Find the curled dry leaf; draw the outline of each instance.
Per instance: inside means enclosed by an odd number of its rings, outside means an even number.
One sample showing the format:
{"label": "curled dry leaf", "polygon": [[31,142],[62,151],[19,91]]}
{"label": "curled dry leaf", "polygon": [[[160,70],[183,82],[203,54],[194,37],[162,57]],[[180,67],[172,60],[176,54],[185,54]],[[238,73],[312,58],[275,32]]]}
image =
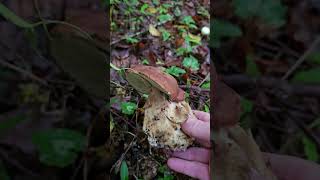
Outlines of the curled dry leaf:
{"label": "curled dry leaf", "polygon": [[150,23],[149,27],[149,31],[152,36],[158,36],[156,37],[160,36],[160,32],[152,25]]}
{"label": "curled dry leaf", "polygon": [[126,78],[131,85],[138,91],[149,95],[145,105],[144,104],[145,113],[143,127],[144,132],[147,134],[149,143],[152,146],[160,148],[165,148],[173,150],[184,150],[193,143],[193,139],[184,133],[181,129],[181,124],[190,116],[194,116],[188,103],[184,101],[184,91],[180,89],[175,79],[171,76],[163,72],[158,68],[149,66],[137,65],[126,71]]}

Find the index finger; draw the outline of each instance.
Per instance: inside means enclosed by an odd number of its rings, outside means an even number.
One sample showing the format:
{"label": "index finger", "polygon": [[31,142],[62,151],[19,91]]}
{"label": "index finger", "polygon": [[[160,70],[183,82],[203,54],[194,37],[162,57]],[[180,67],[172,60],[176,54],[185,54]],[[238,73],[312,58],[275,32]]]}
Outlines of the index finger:
{"label": "index finger", "polygon": [[201,121],[194,117],[190,117],[192,118],[188,118],[181,126],[183,131],[190,136],[195,138],[206,142],[210,142],[210,122]]}
{"label": "index finger", "polygon": [[197,110],[193,110],[194,115],[200,120],[203,121],[208,122],[206,121],[210,121],[210,114],[209,113]]}

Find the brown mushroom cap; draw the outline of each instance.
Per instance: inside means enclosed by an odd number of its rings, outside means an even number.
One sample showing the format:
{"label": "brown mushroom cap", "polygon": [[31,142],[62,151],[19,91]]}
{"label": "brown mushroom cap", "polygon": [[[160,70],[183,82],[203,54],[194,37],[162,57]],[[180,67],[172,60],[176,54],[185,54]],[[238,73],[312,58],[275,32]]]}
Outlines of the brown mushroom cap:
{"label": "brown mushroom cap", "polygon": [[180,88],[179,87],[177,82],[175,78],[170,75],[165,73],[158,68],[156,67],[141,65],[136,65],[128,69],[126,73],[126,78],[129,83],[137,90],[143,93],[148,94],[150,93],[151,89],[151,88],[155,87],[161,91],[162,92],[169,96],[169,98],[173,101],[183,101],[184,99],[184,91]]}

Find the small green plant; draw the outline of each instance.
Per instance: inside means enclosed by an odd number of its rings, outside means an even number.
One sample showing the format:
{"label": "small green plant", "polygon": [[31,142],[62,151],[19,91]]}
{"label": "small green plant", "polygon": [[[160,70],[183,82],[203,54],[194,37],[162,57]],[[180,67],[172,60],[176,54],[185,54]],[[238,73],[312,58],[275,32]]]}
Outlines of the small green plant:
{"label": "small green plant", "polygon": [[177,17],[181,16],[181,11],[179,7],[175,7],[174,11],[174,15]]}
{"label": "small green plant", "polygon": [[170,21],[174,18],[169,14],[164,14],[159,16],[158,15],[158,19],[160,23],[164,23],[168,21]]}
{"label": "small green plant", "polygon": [[186,25],[190,28],[196,29],[197,27],[195,22],[192,18],[191,16],[187,16],[183,17],[183,18],[181,22],[182,24]]}
{"label": "small green plant", "polygon": [[185,38],[185,41],[192,43],[196,45],[201,45],[201,37],[199,36],[194,35],[190,33],[189,32]]}
{"label": "small green plant", "polygon": [[307,159],[311,161],[318,162],[319,160],[319,155],[318,153],[316,144],[312,141],[306,136],[303,136],[302,139],[302,143],[304,147],[304,154],[306,155]]}
{"label": "small green plant", "polygon": [[191,55],[189,57],[185,57],[182,63],[184,67],[189,68],[194,71],[197,71],[198,70],[200,65],[197,59]]}
{"label": "small green plant", "polygon": [[129,43],[134,44],[139,42],[139,40],[135,38],[131,37],[126,37],[126,41]]}
{"label": "small green plant", "polygon": [[121,110],[123,114],[130,115],[134,114],[135,110],[137,109],[137,105],[135,103],[129,102],[122,102],[121,105]]}
{"label": "small green plant", "polygon": [[142,5],[140,9],[140,11],[142,14],[146,14],[145,10],[148,8],[149,8],[149,4],[146,3]]}
{"label": "small green plant", "polygon": [[177,55],[180,56],[187,54],[192,52],[192,47],[189,45],[186,46],[188,47],[181,47],[176,50]]}
{"label": "small green plant", "polygon": [[210,81],[208,81],[204,83],[201,85],[201,88],[206,89],[210,89]]}
{"label": "small green plant", "polygon": [[159,30],[161,31],[163,41],[165,41],[169,40],[171,35],[167,30],[163,29]]}
{"label": "small green plant", "polygon": [[147,65],[149,65],[149,61],[147,59],[143,59],[142,64]]}
{"label": "small green plant", "polygon": [[198,14],[203,16],[209,18],[210,16],[209,12],[206,10],[208,9],[206,9],[202,6],[200,6],[197,10],[197,12]]}
{"label": "small green plant", "polygon": [[181,75],[186,73],[186,71],[185,70],[175,66],[171,66],[168,70],[167,68],[166,71],[164,71],[174,76],[179,77]]}
{"label": "small green plant", "polygon": [[128,167],[126,161],[122,161],[120,169],[120,176],[121,180],[129,180],[129,174]]}
{"label": "small green plant", "polygon": [[34,133],[32,136],[32,141],[34,145],[35,145],[39,152],[39,157],[41,162],[47,165],[51,166],[55,166],[63,168],[71,164],[75,161],[77,157],[77,153],[83,151],[85,147],[85,136],[76,131],[67,129],[63,129],[57,128],[59,129],[52,129]]}
{"label": "small green plant", "polygon": [[204,107],[204,111],[209,113],[210,111],[210,110],[209,106],[205,104]]}
{"label": "small green plant", "polygon": [[157,179],[159,180],[174,180],[174,177],[170,172],[167,166],[163,165],[164,166],[160,166],[158,169],[158,171],[161,175],[159,176],[162,176]]}

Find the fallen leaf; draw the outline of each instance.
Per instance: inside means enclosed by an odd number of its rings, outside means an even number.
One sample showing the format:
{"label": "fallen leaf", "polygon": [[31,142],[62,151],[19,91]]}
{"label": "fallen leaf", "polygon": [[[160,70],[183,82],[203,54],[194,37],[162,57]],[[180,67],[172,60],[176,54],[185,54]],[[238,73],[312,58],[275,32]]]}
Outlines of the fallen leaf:
{"label": "fallen leaf", "polygon": [[149,31],[152,36],[158,36],[156,37],[160,36],[160,32],[152,25],[150,23],[149,27]]}
{"label": "fallen leaf", "polygon": [[190,33],[188,33],[188,35],[190,39],[190,41],[196,43],[196,44],[200,44],[201,42],[201,37],[200,36],[194,35]]}
{"label": "fallen leaf", "polygon": [[149,13],[154,14],[157,12],[157,9],[153,7],[149,7],[149,9],[148,7],[146,11]]}

